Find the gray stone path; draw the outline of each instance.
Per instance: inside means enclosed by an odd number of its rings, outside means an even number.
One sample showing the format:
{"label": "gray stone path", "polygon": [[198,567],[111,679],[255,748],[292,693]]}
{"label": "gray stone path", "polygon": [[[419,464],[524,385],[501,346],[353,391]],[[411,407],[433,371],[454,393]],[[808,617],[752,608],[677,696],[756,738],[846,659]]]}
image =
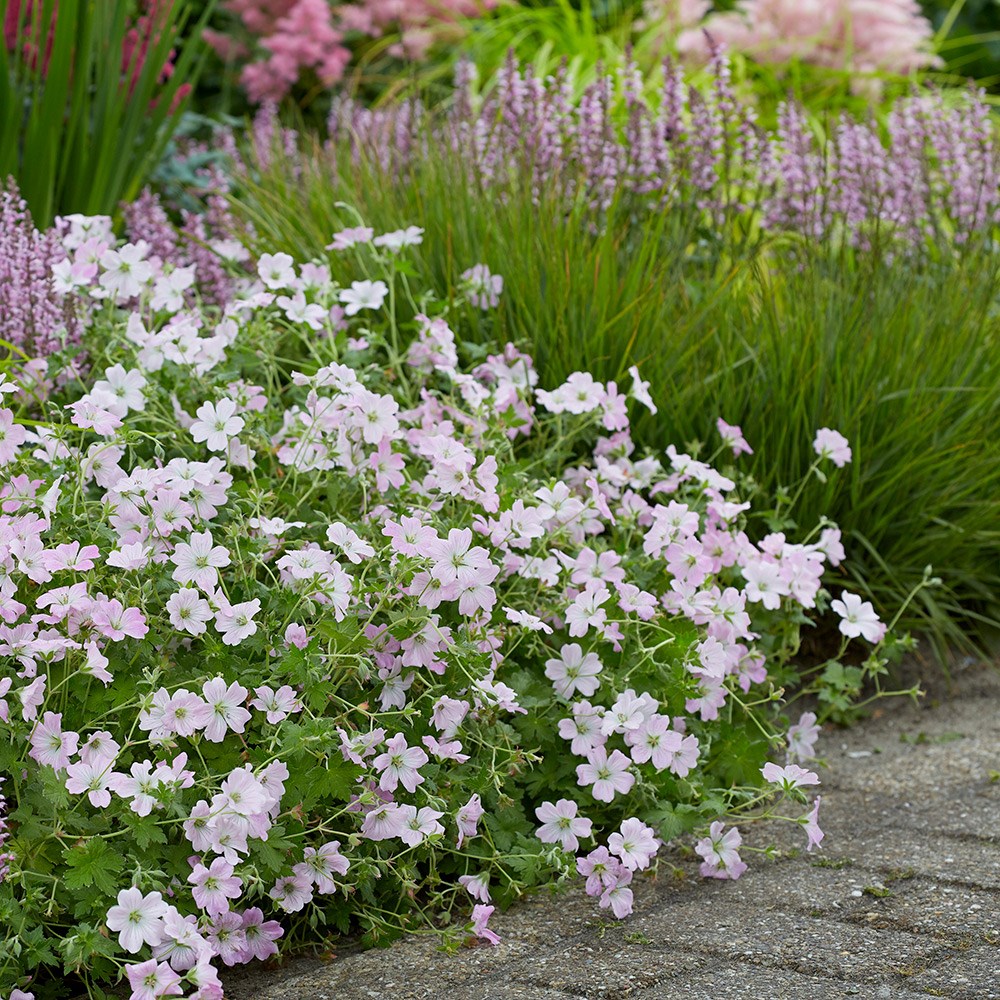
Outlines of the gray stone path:
{"label": "gray stone path", "polygon": [[635,916],[612,923],[579,888],[531,898],[490,922],[504,939],[498,947],[476,946],[449,957],[431,937],[412,937],[385,949],[349,955],[324,964],[311,959],[232,981],[226,993],[237,1000],[580,1000],[626,997],[642,1000],[836,1000],[852,997],[909,1000],[931,996],[970,1000],[1000,999],[1000,673],[993,667],[970,665],[957,670],[948,692],[939,683],[918,709],[908,702],[885,703],[878,716],[851,730],[824,733],[818,749],[830,766],[823,772],[821,824],[827,835],[821,854],[799,852],[805,837],[797,830],[750,828],[744,835],[749,844],[777,843],[785,852],[779,861],[744,855],[753,867],[738,883],[699,880],[691,855],[667,851],[656,878],[637,879]]}

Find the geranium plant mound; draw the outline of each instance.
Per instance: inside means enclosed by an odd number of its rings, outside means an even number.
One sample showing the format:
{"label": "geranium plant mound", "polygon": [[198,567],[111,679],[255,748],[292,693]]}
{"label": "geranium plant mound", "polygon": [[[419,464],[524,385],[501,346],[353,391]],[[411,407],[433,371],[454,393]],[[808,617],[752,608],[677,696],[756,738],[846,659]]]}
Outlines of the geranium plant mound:
{"label": "geranium plant mound", "polygon": [[[746,866],[733,816],[761,817],[776,798],[811,849],[823,836],[803,792],[819,780],[806,766],[817,731],[811,712],[790,725],[775,683],[796,652],[800,629],[828,608],[823,574],[843,557],[837,529],[828,523],[751,541],[749,494],[732,465],[752,445],[723,420],[716,455],[638,454],[629,436],[629,411],[652,404],[640,372],[602,384],[583,371],[543,390],[530,358],[510,344],[490,355],[458,339],[464,309],[492,308],[504,292],[499,277],[470,261],[463,300],[443,304],[410,283],[405,254],[423,235],[415,227],[378,235],[362,226],[334,235],[330,252],[354,255],[358,280],[337,288],[324,261],[298,265],[285,254],[264,254],[224,308],[201,302],[196,277],[136,243],[118,247],[103,221],[76,220],[62,229],[66,259],[97,261],[62,289],[90,359],[83,377],[69,355],[51,355],[46,380],[0,383],[0,557],[0,771],[6,796],[0,910],[9,943],[0,965],[0,991],[22,997],[74,973],[90,986],[123,978],[135,997],[221,997],[220,970],[355,927],[376,939],[422,923],[495,943],[489,915],[534,884],[580,875],[597,905],[622,918],[632,909],[632,888],[667,841],[704,828],[696,846],[705,876],[736,879]],[[870,605],[837,589],[842,636],[884,649],[886,630]],[[850,460],[849,444],[828,427],[817,434],[815,474]],[[883,660],[877,651],[865,663],[877,675]]]}

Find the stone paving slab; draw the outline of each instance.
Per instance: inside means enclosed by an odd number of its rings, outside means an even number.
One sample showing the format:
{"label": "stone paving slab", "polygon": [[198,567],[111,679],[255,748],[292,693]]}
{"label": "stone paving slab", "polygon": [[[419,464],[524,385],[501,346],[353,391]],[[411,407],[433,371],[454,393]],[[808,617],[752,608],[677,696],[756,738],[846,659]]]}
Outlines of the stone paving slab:
{"label": "stone paving slab", "polygon": [[938,686],[920,707],[897,701],[854,729],[824,733],[818,748],[830,768],[823,771],[821,823],[828,836],[820,856],[804,854],[801,832],[788,826],[747,828],[743,833],[749,845],[776,844],[784,854],[778,861],[758,860],[738,883],[702,882],[689,851],[669,851],[658,877],[637,879],[635,917],[613,923],[575,886],[565,893],[536,895],[490,921],[504,940],[498,947],[478,946],[444,955],[434,937],[409,937],[387,949],[347,955],[327,963],[302,958],[280,968],[239,971],[227,983],[227,996],[240,1000],[599,1000],[628,997],[643,1000],[840,1000],[847,998],[906,1000],[938,996],[962,1000],[1000,1000],[1000,784],[990,773],[1000,771],[1000,672],[988,665],[966,665],[947,691]]}
{"label": "stone paving slab", "polygon": [[996,947],[980,947],[952,956],[914,976],[909,985],[926,996],[938,996],[954,998],[958,1000],[997,1000],[1000,996],[1000,954]]}
{"label": "stone paving slab", "polygon": [[927,1000],[929,994],[885,985],[872,988],[866,985],[820,978],[782,969],[756,968],[749,972],[745,965],[723,965],[701,973],[685,981],[682,989],[674,989],[675,983],[666,989],[655,989],[635,995],[635,1000],[735,1000],[834,1000],[883,1000]]}

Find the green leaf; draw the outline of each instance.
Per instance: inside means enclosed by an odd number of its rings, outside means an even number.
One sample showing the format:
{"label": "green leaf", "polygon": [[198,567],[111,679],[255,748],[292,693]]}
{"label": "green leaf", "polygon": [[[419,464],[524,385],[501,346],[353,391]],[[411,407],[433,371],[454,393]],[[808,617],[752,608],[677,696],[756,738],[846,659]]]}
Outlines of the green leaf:
{"label": "green leaf", "polygon": [[654,826],[663,840],[668,841],[675,839],[695,828],[702,820],[700,812],[695,806],[688,804],[665,803],[645,815],[646,821]]}
{"label": "green leaf", "polygon": [[168,839],[166,834],[153,817],[149,816],[129,820],[130,834],[135,843],[143,851],[153,843],[166,844]]}
{"label": "green leaf", "polygon": [[62,853],[68,867],[63,881],[70,890],[93,886],[105,894],[111,896],[115,895],[117,886],[115,876],[121,872],[124,864],[121,855],[111,849],[105,841],[99,838],[91,838],[85,842],[67,849]]}

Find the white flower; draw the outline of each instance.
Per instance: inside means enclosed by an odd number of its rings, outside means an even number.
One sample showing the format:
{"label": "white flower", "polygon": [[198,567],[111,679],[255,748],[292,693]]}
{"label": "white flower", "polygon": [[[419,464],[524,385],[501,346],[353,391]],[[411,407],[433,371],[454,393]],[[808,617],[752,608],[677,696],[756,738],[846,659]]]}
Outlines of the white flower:
{"label": "white flower", "polygon": [[179,631],[185,631],[193,635],[202,635],[206,630],[206,624],[213,616],[208,602],[200,596],[199,591],[191,588],[183,588],[170,597],[166,604],[166,609],[173,627]]}
{"label": "white flower", "polygon": [[649,393],[649,387],[650,383],[641,379],[639,373],[638,366],[630,366],[629,373],[633,379],[631,393],[632,397],[642,404],[653,414],[657,414],[658,410]]}
{"label": "white flower", "polygon": [[298,291],[291,297],[281,296],[276,299],[276,305],[284,310],[286,318],[293,323],[301,323],[317,331],[321,329],[327,313],[323,307],[315,304],[307,304],[303,291]]}
{"label": "white flower", "polygon": [[292,285],[295,281],[295,274],[292,257],[284,253],[271,254],[265,253],[260,258],[258,262],[258,274],[264,284],[268,289],[275,290],[286,288]]}
{"label": "white flower", "polygon": [[111,907],[107,913],[106,922],[109,930],[119,932],[119,943],[127,951],[134,954],[140,951],[144,944],[156,945],[162,941],[162,919],[169,907],[164,901],[160,892],[154,891],[144,896],[139,889],[133,887],[119,892],[117,898],[117,905]]}
{"label": "white flower", "polygon": [[385,298],[388,293],[388,288],[384,282],[367,280],[352,282],[351,288],[340,291],[339,300],[345,307],[345,315],[354,316],[363,309],[379,309],[383,304]]}
{"label": "white flower", "polygon": [[154,272],[152,265],[144,259],[149,248],[147,243],[141,240],[135,244],[126,244],[117,251],[109,249],[102,254],[100,262],[104,270],[99,279],[99,285],[120,301],[139,295],[152,277]]}
{"label": "white flower", "polygon": [[207,401],[201,405],[196,412],[198,419],[190,428],[191,435],[196,442],[206,442],[209,451],[227,451],[230,438],[237,436],[244,426],[243,418],[235,415],[236,403],[230,399],[222,399],[216,404]]}
{"label": "white flower", "polygon": [[398,251],[407,246],[419,245],[422,241],[424,231],[421,227],[411,226],[404,229],[391,232],[374,238],[373,242],[375,246],[387,248],[392,251]]}
{"label": "white flower", "polygon": [[119,416],[124,416],[129,410],[140,411],[144,410],[146,401],[143,390],[147,383],[145,376],[137,369],[126,370],[122,365],[117,364],[105,370],[105,379],[95,382],[92,392],[105,394],[115,399],[115,410]]}
{"label": "white flower", "polygon": [[261,603],[259,599],[224,607],[215,614],[215,621],[216,627],[222,634],[223,643],[227,645],[236,645],[257,632],[257,625],[252,618],[261,610]]}
{"label": "white flower", "polygon": [[840,600],[831,601],[831,607],[841,618],[839,629],[844,636],[851,638],[860,636],[872,643],[878,643],[885,635],[886,627],[880,620],[871,602],[863,601],[859,596],[843,590]]}
{"label": "white flower", "polygon": [[160,310],[175,313],[182,309],[184,305],[184,298],[183,293],[195,283],[195,264],[190,266],[178,268],[156,279],[152,298],[150,304],[153,310]]}

